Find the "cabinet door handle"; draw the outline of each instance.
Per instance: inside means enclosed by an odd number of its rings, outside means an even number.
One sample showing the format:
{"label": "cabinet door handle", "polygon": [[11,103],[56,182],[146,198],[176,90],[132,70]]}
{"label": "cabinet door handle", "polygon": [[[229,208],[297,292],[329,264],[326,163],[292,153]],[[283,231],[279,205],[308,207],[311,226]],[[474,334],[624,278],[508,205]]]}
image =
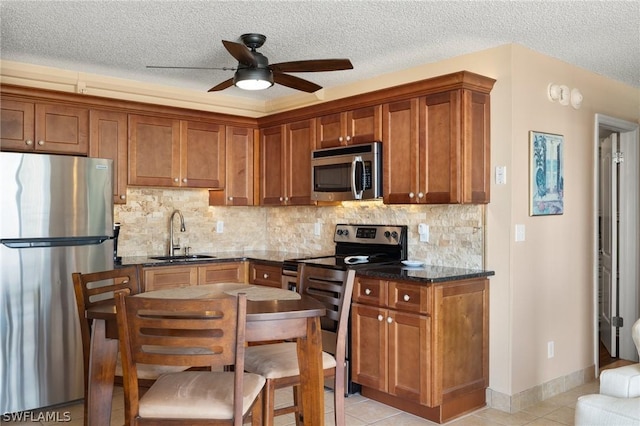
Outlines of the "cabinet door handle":
{"label": "cabinet door handle", "polygon": [[377,318],[379,322],[383,321],[384,318],[383,315],[379,314]]}
{"label": "cabinet door handle", "polygon": [[366,290],[365,288],[365,293],[366,295],[370,295],[371,294],[371,290],[367,288]]}
{"label": "cabinet door handle", "polygon": [[182,181],[183,183],[187,183],[187,178],[183,178]]}
{"label": "cabinet door handle", "polygon": [[412,192],[411,192],[407,195],[409,195],[409,198],[414,198],[414,195],[416,195]]}
{"label": "cabinet door handle", "polygon": [[424,197],[424,193],[420,192],[418,194],[418,198],[422,199]]}
{"label": "cabinet door handle", "polygon": [[121,194],[119,198],[123,200],[127,197],[123,194],[122,196]]}
{"label": "cabinet door handle", "polygon": [[391,317],[387,317],[387,323],[390,324],[394,321],[393,320]]}
{"label": "cabinet door handle", "polygon": [[39,142],[38,140],[38,145],[42,146],[43,145],[46,143],[42,140],[40,140]]}
{"label": "cabinet door handle", "polygon": [[407,302],[410,300],[410,296],[407,294],[406,293],[403,297],[403,299],[406,303]]}
{"label": "cabinet door handle", "polygon": [[279,201],[283,202],[282,201],[284,200],[283,197],[279,197]]}
{"label": "cabinet door handle", "polygon": [[28,146],[29,146],[33,145],[33,141],[31,140],[26,140],[25,144]]}
{"label": "cabinet door handle", "polygon": [[351,136],[346,136],[346,140],[347,142],[351,141]]}
{"label": "cabinet door handle", "polygon": [[231,196],[229,196],[228,199],[229,201],[233,201],[233,197]]}
{"label": "cabinet door handle", "polygon": [[339,142],[342,142],[343,141],[343,137],[341,136],[338,138]]}
{"label": "cabinet door handle", "polygon": [[179,178],[174,178],[174,182],[179,182]]}
{"label": "cabinet door handle", "polygon": [[263,276],[264,279],[268,279],[269,277],[268,273],[264,273]]}

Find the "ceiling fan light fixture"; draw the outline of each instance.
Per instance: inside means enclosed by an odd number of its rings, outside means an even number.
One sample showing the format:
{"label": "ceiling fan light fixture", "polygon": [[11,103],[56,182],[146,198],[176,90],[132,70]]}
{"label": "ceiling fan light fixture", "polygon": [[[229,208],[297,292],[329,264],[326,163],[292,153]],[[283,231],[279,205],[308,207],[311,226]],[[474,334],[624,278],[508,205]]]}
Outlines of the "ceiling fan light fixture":
{"label": "ceiling fan light fixture", "polygon": [[239,88],[245,90],[263,90],[271,87],[274,83],[272,72],[266,68],[239,68],[236,72],[234,78],[234,85]]}

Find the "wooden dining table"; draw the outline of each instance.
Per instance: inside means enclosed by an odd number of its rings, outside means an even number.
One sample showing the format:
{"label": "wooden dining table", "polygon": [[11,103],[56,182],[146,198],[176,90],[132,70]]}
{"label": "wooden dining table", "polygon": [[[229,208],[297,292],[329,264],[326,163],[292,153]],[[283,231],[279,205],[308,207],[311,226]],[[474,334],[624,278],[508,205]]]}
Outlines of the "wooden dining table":
{"label": "wooden dining table", "polygon": [[[286,339],[296,339],[301,378],[303,418],[311,425],[324,425],[324,380],[322,362],[322,343],[320,317],[325,316],[325,306],[315,299],[292,291],[269,287],[234,283],[219,283],[153,291],[138,294],[139,297],[178,298],[214,298],[223,295],[236,295],[239,291],[247,294],[246,342],[261,342]],[[115,305],[102,305],[88,309],[86,313],[87,318],[92,319],[91,348],[88,389],[85,399],[86,408],[85,425],[94,426],[110,426],[111,406],[118,349],[118,338]]]}

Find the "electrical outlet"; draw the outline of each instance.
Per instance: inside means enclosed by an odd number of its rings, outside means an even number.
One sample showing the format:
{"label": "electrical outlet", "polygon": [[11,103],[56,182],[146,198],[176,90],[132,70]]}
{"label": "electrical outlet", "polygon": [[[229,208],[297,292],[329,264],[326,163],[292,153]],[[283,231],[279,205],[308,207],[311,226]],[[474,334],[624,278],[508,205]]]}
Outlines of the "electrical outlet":
{"label": "electrical outlet", "polygon": [[554,357],[554,341],[549,341],[548,344],[548,358],[550,359]]}
{"label": "electrical outlet", "polygon": [[222,221],[217,221],[216,228],[216,232],[219,233],[223,233],[224,229],[224,222]]}
{"label": "electrical outlet", "polygon": [[320,236],[321,234],[321,224],[320,222],[316,222],[315,224],[314,222],[314,235],[316,236]]}
{"label": "electrical outlet", "polygon": [[422,242],[429,242],[429,226],[421,222],[418,226],[419,240]]}

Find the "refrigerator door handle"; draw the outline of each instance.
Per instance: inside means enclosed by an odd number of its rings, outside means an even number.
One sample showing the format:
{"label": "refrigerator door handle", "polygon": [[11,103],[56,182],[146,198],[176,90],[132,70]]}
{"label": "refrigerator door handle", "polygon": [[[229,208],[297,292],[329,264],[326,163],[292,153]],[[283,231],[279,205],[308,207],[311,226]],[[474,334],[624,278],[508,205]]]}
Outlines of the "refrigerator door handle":
{"label": "refrigerator door handle", "polygon": [[0,243],[9,248],[17,249],[39,247],[39,248],[46,247],[58,247],[73,246],[94,245],[98,245],[111,238],[108,236],[98,236],[94,237],[72,238],[51,238],[15,239],[4,239],[0,240]]}

